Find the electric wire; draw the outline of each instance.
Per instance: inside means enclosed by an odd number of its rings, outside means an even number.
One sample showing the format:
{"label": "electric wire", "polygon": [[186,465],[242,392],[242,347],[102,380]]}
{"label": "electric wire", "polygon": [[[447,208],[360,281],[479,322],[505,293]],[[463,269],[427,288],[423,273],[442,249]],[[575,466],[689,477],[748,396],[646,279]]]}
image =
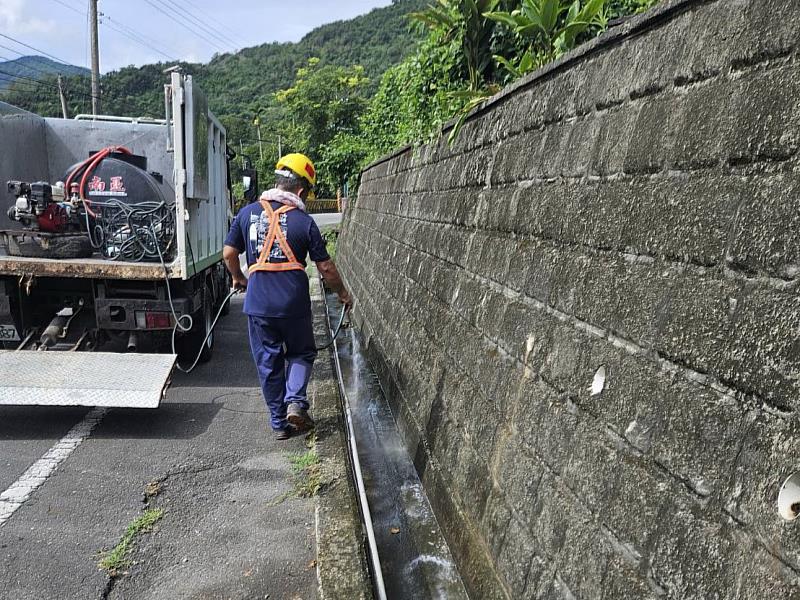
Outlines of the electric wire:
{"label": "electric wire", "polygon": [[29,45],[3,33],[0,33],[0,37],[5,38],[17,44],[35,51],[36,52],[49,58],[66,65],[71,67],[70,63],[69,63],[55,56],[33,46]]}
{"label": "electric wire", "polygon": [[[206,12],[198,6],[193,6],[184,0],[170,0],[171,4],[175,4],[183,11],[188,13],[204,15],[206,23],[212,23],[215,29],[220,31],[220,33],[224,30],[227,32],[224,37],[225,39],[232,40],[236,40],[241,34],[241,32],[235,31],[223,23],[221,23],[217,17]],[[238,46],[238,42],[233,43]],[[229,35],[233,37],[228,37]]]}
{"label": "electric wire", "polygon": [[61,0],[51,0],[54,2],[78,14],[82,17],[87,17],[89,11],[82,11],[66,3]]}
{"label": "electric wire", "polygon": [[[9,76],[15,79],[5,79],[14,82],[21,79],[29,81],[21,81],[31,86],[35,84],[42,87],[55,87],[57,90],[57,83],[54,81],[49,81],[42,79],[38,79],[25,75],[13,74],[0,70],[1,73]],[[60,74],[56,71],[48,71],[34,65],[25,64],[23,68],[36,71],[47,77],[54,77]],[[0,47],[23,57],[27,55],[15,49],[0,43]],[[89,94],[78,91],[74,91],[70,93],[75,96],[83,96],[86,98],[92,98]],[[85,79],[88,84],[88,79],[86,75],[76,75],[72,76],[62,73],[61,74],[67,77],[79,77]],[[37,89],[33,87],[29,88],[22,88],[22,91],[28,92],[32,92]],[[12,62],[20,59],[9,59],[6,57],[1,57]]]}
{"label": "electric wire", "polygon": [[158,42],[128,26],[117,21],[107,14],[103,13],[103,19],[102,24],[108,27],[140,45],[153,51],[171,61],[177,61],[180,60],[173,55],[157,47]]}
{"label": "electric wire", "polygon": [[[13,83],[22,83],[30,86],[47,87],[52,88],[55,84],[46,82],[28,77],[23,75],[14,74],[0,69],[0,75],[5,75],[7,80]],[[29,91],[33,91],[36,87],[26,90]]]}
{"label": "electric wire", "polygon": [[[100,12],[100,24],[105,26],[128,38],[128,39],[165,57],[169,60],[177,60],[176,58],[166,53],[155,46],[158,42],[128,26],[118,22],[105,12]],[[60,0],[51,0],[54,2],[81,16],[83,18],[88,18],[88,11],[82,11]]]}
{"label": "electric wire", "polygon": [[173,6],[174,6],[178,13],[181,14],[194,23],[201,29],[226,45],[230,45],[234,48],[238,48],[238,42],[225,35],[215,26],[211,26],[207,23],[199,18],[191,12],[182,7],[172,0],[161,0]]}
{"label": "electric wire", "polygon": [[184,0],[171,0],[173,3],[178,4],[181,9],[186,12],[192,11],[200,14],[204,16],[206,20],[214,24],[214,26],[220,30],[225,30],[227,35],[233,36],[230,38],[236,40],[241,34],[241,32],[234,31],[231,27],[227,26],[223,23],[219,22],[218,18],[199,8],[201,7],[192,5]]}
{"label": "electric wire", "polygon": [[209,40],[224,52],[228,51],[229,47],[235,48],[239,45],[233,40],[229,40],[222,37],[211,27],[205,24],[192,14],[193,11],[187,11],[183,9],[170,0],[153,0],[168,10],[182,20],[187,20],[190,24],[198,33],[202,33],[205,39]]}
{"label": "electric wire", "polygon": [[213,46],[225,52],[227,49],[209,38],[186,23],[181,17],[184,16],[179,13],[177,18],[173,14],[166,11],[163,7],[151,0],[145,0],[145,2],[161,13],[168,17],[171,20],[196,36],[202,39]]}
{"label": "electric wire", "polygon": [[[42,73],[44,75],[51,76],[57,73],[57,72],[51,70],[49,71],[41,68],[35,65],[30,64],[26,64],[22,66],[26,69]],[[19,51],[11,47],[0,44],[0,48],[4,49],[19,55],[19,58],[12,59],[4,56],[4,58],[9,61],[17,61],[26,56],[26,54]]]}

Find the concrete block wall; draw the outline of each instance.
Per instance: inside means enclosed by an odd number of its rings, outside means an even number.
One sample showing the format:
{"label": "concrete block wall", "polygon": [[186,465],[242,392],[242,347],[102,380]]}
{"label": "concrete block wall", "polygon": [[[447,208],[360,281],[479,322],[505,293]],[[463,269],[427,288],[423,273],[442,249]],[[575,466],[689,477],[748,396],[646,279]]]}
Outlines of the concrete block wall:
{"label": "concrete block wall", "polygon": [[775,504],[781,482],[800,467],[800,166],[800,5],[794,0],[673,0],[584,46],[504,92],[471,117],[452,148],[444,141],[388,156],[364,171],[357,203],[346,218],[337,261],[356,300],[355,318],[473,598],[655,599],[800,598],[800,525],[780,519]]}

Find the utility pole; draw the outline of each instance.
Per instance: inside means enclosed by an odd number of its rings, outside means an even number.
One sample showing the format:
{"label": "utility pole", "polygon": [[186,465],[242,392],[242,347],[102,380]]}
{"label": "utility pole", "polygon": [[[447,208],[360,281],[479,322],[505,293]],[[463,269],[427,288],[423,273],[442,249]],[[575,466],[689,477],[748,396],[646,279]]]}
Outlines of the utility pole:
{"label": "utility pole", "polygon": [[278,159],[279,161],[282,156],[282,141],[281,134],[278,134]]}
{"label": "utility pole", "polygon": [[239,141],[240,148],[241,166],[242,170],[243,169],[245,168],[243,148],[243,144],[241,138]]}
{"label": "utility pole", "polygon": [[92,85],[92,111],[93,115],[98,115],[100,108],[99,66],[98,16],[98,0],[89,0],[90,10],[91,39]]}
{"label": "utility pole", "polygon": [[63,117],[65,119],[69,118],[68,114],[67,103],[63,88],[61,75],[58,75],[57,80],[58,87],[61,104]]}
{"label": "utility pole", "polygon": [[263,148],[260,127],[260,119],[257,117],[255,120],[255,124],[257,127],[257,131],[259,147],[260,156],[260,160],[263,161]]}

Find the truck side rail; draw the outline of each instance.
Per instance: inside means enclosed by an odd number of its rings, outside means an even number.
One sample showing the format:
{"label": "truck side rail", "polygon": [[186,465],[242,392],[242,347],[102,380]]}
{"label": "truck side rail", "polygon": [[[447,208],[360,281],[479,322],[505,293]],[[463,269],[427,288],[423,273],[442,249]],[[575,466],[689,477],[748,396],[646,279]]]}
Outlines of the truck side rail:
{"label": "truck side rail", "polygon": [[83,121],[97,121],[120,122],[136,124],[140,123],[145,124],[166,124],[166,119],[159,119],[148,117],[125,117],[109,115],[102,115],[82,114],[75,115],[74,120]]}

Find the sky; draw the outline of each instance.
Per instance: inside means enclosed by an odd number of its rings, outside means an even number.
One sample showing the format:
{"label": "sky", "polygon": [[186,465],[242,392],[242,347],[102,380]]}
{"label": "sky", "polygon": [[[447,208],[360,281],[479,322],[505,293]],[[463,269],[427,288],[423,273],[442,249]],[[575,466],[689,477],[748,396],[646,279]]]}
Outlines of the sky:
{"label": "sky", "polygon": [[[100,23],[100,69],[103,73],[123,67],[178,59],[193,62],[207,62],[216,54],[274,41],[298,41],[307,33],[319,25],[364,14],[375,8],[390,5],[392,0],[295,0],[291,2],[266,0],[99,0]],[[0,0],[0,32],[62,61],[81,66],[89,67],[88,24],[87,14],[89,0]],[[39,53],[0,36],[0,62]]]}

